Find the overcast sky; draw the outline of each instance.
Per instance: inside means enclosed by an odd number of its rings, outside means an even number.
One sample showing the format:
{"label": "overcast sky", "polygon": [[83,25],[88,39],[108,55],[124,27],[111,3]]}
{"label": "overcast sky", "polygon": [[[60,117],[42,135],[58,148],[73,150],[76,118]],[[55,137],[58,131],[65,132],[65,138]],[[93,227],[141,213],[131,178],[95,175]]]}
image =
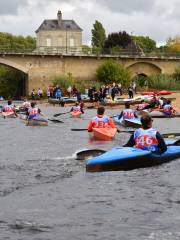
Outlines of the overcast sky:
{"label": "overcast sky", "polygon": [[17,35],[22,35],[26,36],[28,35],[35,36],[35,30],[37,29],[44,19],[55,19],[57,15],[57,11],[61,10],[63,15],[63,19],[74,19],[83,30],[83,43],[86,44],[90,43],[91,37],[91,30],[95,20],[101,21],[106,31],[106,34],[113,32],[123,31],[124,30],[130,34],[148,36],[153,39],[158,43],[166,42],[167,39],[176,35],[180,35],[180,0],[171,0],[167,1],[163,0],[0,0],[0,32],[8,32]]}

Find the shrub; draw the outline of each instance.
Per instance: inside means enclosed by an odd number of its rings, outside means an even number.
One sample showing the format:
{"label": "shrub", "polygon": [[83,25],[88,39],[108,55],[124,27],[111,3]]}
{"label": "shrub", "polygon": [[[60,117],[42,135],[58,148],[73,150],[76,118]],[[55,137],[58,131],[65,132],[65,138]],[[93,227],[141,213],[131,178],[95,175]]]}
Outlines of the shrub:
{"label": "shrub", "polygon": [[180,83],[176,81],[177,80],[173,78],[173,76],[165,74],[159,74],[155,75],[151,75],[148,79],[148,87],[154,89],[159,89],[163,90],[161,89],[170,90],[180,90]]}
{"label": "shrub", "polygon": [[131,74],[124,66],[119,64],[115,61],[110,59],[105,62],[100,66],[98,68],[96,72],[97,74],[97,78],[102,82],[106,84],[110,84],[114,82],[117,83],[121,82],[124,86],[126,86],[130,83],[131,79]]}
{"label": "shrub", "polygon": [[70,72],[68,75],[64,75],[56,76],[53,80],[53,86],[59,85],[63,92],[63,94],[66,94],[66,91],[69,86],[73,86],[73,85],[82,93],[86,92],[85,91],[85,89],[89,88],[91,86],[95,86],[98,90],[103,84],[103,83],[98,81],[84,80],[75,79]]}

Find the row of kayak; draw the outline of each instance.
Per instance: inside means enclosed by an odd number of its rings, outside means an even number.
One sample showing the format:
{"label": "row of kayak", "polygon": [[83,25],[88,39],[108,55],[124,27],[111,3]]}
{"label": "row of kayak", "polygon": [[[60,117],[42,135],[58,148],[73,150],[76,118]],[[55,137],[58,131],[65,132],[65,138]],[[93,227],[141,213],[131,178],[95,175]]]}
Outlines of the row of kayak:
{"label": "row of kayak", "polygon": [[171,145],[175,144],[173,145],[175,146],[169,146],[167,147],[167,151],[161,154],[156,154],[149,151],[144,150],[136,148],[128,147],[117,147],[98,156],[86,161],[86,171],[91,172],[107,171],[124,170],[130,170],[138,168],[154,166],[154,165],[158,165],[171,160],[176,159],[180,157],[180,147],[176,140],[172,140],[172,141]]}
{"label": "row of kayak", "polygon": [[[39,114],[34,117],[32,118],[34,119],[27,119],[27,116],[24,114],[19,114],[20,119],[24,121],[26,125],[31,126],[48,126],[48,119],[47,119]],[[12,112],[1,112],[2,116],[5,118],[16,118],[18,115],[16,113]],[[74,118],[79,117],[81,116],[82,112],[80,111],[72,111],[71,113],[70,111],[70,116]]]}

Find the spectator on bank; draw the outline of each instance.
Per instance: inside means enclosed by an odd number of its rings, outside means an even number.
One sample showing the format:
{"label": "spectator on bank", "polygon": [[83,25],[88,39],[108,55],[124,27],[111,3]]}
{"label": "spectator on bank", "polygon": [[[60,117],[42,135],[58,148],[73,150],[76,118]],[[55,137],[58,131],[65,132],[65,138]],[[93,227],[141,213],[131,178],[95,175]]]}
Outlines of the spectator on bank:
{"label": "spectator on bank", "polygon": [[34,88],[31,92],[31,99],[34,100],[35,100],[35,90]]}
{"label": "spectator on bank", "polygon": [[78,91],[76,87],[75,88],[75,84],[74,86],[73,84],[72,91],[73,96],[77,96],[76,95]]}
{"label": "spectator on bank", "polygon": [[60,88],[57,88],[55,93],[55,97],[56,99],[60,99],[62,95],[61,92]]}
{"label": "spectator on bank", "polygon": [[121,96],[122,94],[122,84],[120,82],[118,85],[118,91]]}
{"label": "spectator on bank", "polygon": [[136,92],[136,84],[135,80],[132,84],[132,87],[135,94]]}
{"label": "spectator on bank", "polygon": [[111,90],[111,97],[113,102],[115,97],[116,96],[116,92],[117,92],[115,85]]}
{"label": "spectator on bank", "polygon": [[47,90],[46,94],[48,99],[52,96],[51,95],[50,86]]}
{"label": "spectator on bank", "polygon": [[133,88],[131,84],[130,85],[128,88],[128,92],[129,98],[133,98],[134,94],[133,96]]}
{"label": "spectator on bank", "polygon": [[78,90],[76,94],[77,100],[77,102],[81,102],[82,99],[81,94]]}
{"label": "spectator on bank", "polygon": [[39,87],[38,91],[37,95],[38,93],[38,97],[40,100],[43,96],[43,92],[41,88],[40,89]]}
{"label": "spectator on bank", "polygon": [[88,97],[90,98],[90,102],[93,102],[93,90],[91,86],[88,90]]}
{"label": "spectator on bank", "polygon": [[70,85],[67,89],[67,93],[69,98],[71,97],[72,89],[72,87]]}

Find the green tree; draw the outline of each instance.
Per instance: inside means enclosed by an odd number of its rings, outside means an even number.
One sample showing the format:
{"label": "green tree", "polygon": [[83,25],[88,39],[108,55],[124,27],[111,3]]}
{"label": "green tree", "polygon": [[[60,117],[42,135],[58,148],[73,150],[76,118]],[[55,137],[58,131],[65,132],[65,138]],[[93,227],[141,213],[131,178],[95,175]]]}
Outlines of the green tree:
{"label": "green tree", "polygon": [[126,69],[123,65],[119,64],[115,61],[111,59],[109,60],[108,60],[98,67],[97,72],[96,70],[97,76],[97,77],[100,81],[106,83],[104,84],[109,84],[114,82],[118,83],[120,82],[125,86],[127,86],[131,80],[131,74],[128,69]]}
{"label": "green tree", "polygon": [[139,45],[140,48],[145,52],[149,53],[156,50],[156,42],[152,39],[151,39],[147,36],[148,37],[140,36],[133,36],[133,39],[136,44]]}
{"label": "green tree", "polygon": [[130,44],[133,42],[131,36],[127,33],[124,31],[122,32],[112,33],[108,35],[108,36],[105,42],[105,49],[110,49],[114,47],[118,46],[124,49]]}
{"label": "green tree", "polygon": [[104,46],[104,44],[106,37],[105,30],[103,26],[100,22],[96,20],[94,24],[93,25],[93,29],[91,30],[92,34],[92,38],[91,43],[92,41],[92,46],[98,48],[102,50]]}
{"label": "green tree", "polygon": [[21,36],[15,36],[11,34],[2,32],[0,32],[0,44],[1,48],[5,48],[7,51],[7,49],[15,51],[23,51],[27,49],[30,50],[34,50],[36,46],[36,39],[30,36],[25,37]]}
{"label": "green tree", "polygon": [[24,79],[24,75],[23,73],[12,68],[9,68],[4,66],[0,66],[0,96],[2,96],[5,98],[16,98],[22,95],[21,90],[22,80]]}

